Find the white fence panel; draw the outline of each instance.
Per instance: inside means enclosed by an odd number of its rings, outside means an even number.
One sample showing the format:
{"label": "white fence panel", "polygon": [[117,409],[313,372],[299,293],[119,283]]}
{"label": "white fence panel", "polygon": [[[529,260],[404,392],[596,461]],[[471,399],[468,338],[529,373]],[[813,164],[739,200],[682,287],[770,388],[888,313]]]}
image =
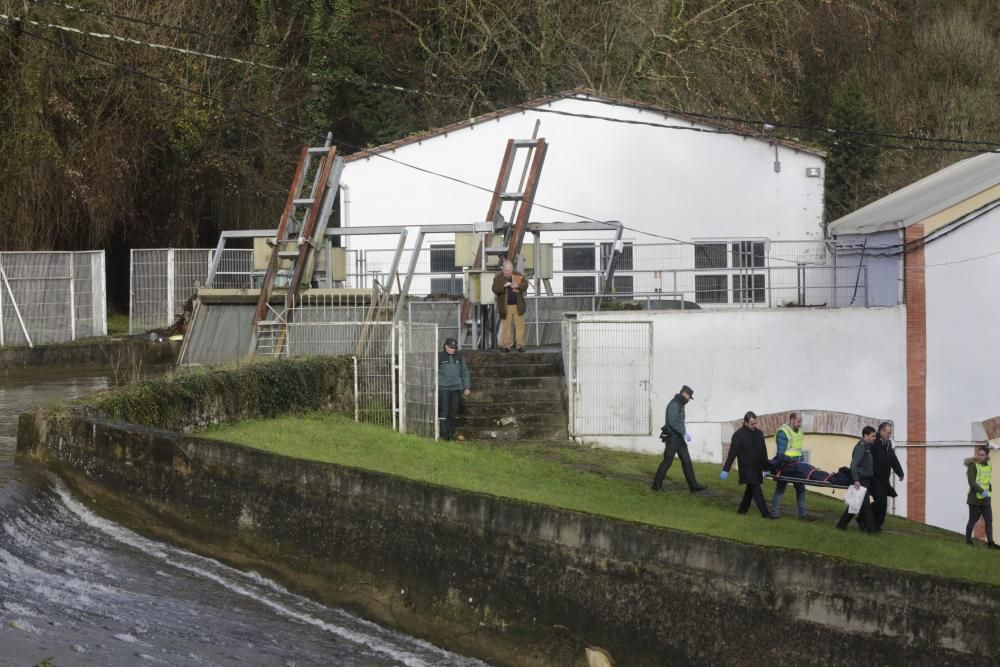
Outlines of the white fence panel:
{"label": "white fence panel", "polygon": [[650,435],[652,428],[651,405],[652,344],[652,322],[571,322],[564,331],[570,337],[562,343],[569,346],[570,429],[573,436],[594,435]]}
{"label": "white fence panel", "polygon": [[0,345],[35,345],[67,342],[81,338],[106,335],[104,251],[80,252],[0,252]]}

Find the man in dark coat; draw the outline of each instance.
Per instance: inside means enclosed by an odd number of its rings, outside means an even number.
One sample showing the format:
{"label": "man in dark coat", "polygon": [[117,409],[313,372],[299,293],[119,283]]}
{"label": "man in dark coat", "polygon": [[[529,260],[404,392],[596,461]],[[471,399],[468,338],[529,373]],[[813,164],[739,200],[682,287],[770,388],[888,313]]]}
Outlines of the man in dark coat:
{"label": "man in dark coat", "polygon": [[876,530],[881,530],[885,520],[887,512],[888,498],[898,496],[890,482],[891,471],[895,473],[901,482],[904,478],[904,473],[892,445],[893,427],[888,421],[879,425],[877,437],[871,448],[871,452],[874,465],[874,473],[870,494],[872,498],[872,511]]}
{"label": "man in dark coat", "polygon": [[693,437],[686,432],[685,417],[685,404],[693,399],[693,390],[685,384],[679,392],[667,405],[665,417],[665,424],[661,430],[661,441],[665,443],[664,457],[655,474],[652,486],[652,491],[663,491],[662,484],[672,464],[675,455],[680,459],[684,475],[691,492],[696,493],[708,488],[698,483],[696,479],[687,444]]}
{"label": "man in dark coat", "polygon": [[[854,488],[858,489],[862,487],[866,489],[865,497],[857,514],[860,518],[859,524],[862,530],[870,534],[877,534],[879,531],[875,526],[871,511],[869,500],[871,486],[874,473],[874,464],[871,449],[876,437],[876,429],[871,426],[865,426],[862,431],[862,437],[853,449],[850,470]],[[837,529],[845,530],[855,515],[850,512],[850,508],[846,508],[836,526]]]}
{"label": "man in dark coat", "polygon": [[738,461],[739,469],[739,481],[747,487],[738,509],[738,514],[747,514],[752,499],[763,518],[776,519],[770,512],[761,489],[764,473],[770,466],[768,459],[763,433],[759,430],[757,416],[754,412],[748,411],[743,418],[743,426],[734,433],[727,458],[719,479],[726,480],[734,460]]}

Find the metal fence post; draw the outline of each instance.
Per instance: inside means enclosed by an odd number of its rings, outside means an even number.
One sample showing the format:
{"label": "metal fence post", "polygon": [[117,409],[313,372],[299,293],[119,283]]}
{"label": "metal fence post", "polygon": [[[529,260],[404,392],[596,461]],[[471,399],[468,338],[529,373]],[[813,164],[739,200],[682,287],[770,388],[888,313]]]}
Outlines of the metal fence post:
{"label": "metal fence post", "polygon": [[76,322],[76,311],[75,307],[76,303],[75,282],[75,257],[73,253],[67,253],[69,264],[69,315],[71,340],[75,341],[77,337]]}
{"label": "metal fence post", "polygon": [[399,347],[398,360],[399,358],[398,384],[399,398],[398,402],[399,410],[398,432],[402,433],[407,433],[407,365],[408,361],[407,356],[408,351],[407,348],[412,332],[407,332],[405,323],[401,322],[397,324],[399,336],[397,340]]}
{"label": "metal fence post", "polygon": [[440,438],[439,390],[439,368],[440,364],[437,363],[437,352],[440,348],[439,341],[439,330],[435,325],[434,330],[434,347],[431,356],[431,362],[433,365],[433,402],[432,408],[433,434],[434,441],[438,441]]}
{"label": "metal fence post", "polygon": [[167,262],[166,266],[167,272],[167,297],[166,308],[167,306],[166,318],[169,324],[173,324],[175,313],[175,252],[173,248],[167,249]]}
{"label": "metal fence post", "polygon": [[356,355],[352,357],[353,362],[354,382],[354,418],[357,423],[359,420],[359,395],[358,372],[358,359]]}

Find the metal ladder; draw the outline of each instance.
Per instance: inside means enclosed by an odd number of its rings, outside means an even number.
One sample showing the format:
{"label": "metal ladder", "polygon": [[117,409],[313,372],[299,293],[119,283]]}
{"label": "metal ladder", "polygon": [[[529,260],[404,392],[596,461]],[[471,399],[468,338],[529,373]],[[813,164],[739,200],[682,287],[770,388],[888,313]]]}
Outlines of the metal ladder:
{"label": "metal ladder", "polygon": [[[474,266],[483,270],[487,268],[487,257],[491,255],[512,261],[518,256],[525,235],[547,150],[547,144],[544,138],[508,139],[501,166],[486,218],[492,225],[492,231],[487,234],[477,250]],[[516,190],[511,190],[511,180],[519,151],[528,151]],[[473,304],[466,298],[462,304],[461,317],[464,326],[468,327]],[[509,217],[510,222],[503,216],[502,207],[510,201],[514,204]],[[497,236],[502,236],[502,246],[493,246]]]}
{"label": "metal ladder", "polygon": [[[337,154],[328,137],[323,147],[303,147],[284,209],[274,238],[268,241],[272,248],[270,259],[261,285],[259,299],[253,315],[250,354],[279,355],[284,353],[287,336],[287,327],[296,298],[302,285],[310,282],[314,267],[313,254],[323,242],[332,208],[338,193],[344,162]],[[292,260],[292,267],[281,310],[277,310],[270,304],[281,262]],[[294,248],[285,248],[293,240]]]}

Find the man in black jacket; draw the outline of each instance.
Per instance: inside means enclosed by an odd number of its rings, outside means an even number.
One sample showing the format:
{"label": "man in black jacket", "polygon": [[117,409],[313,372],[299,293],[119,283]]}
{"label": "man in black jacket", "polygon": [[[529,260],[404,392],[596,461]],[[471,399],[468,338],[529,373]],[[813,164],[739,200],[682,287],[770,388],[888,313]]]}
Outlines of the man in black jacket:
{"label": "man in black jacket", "polygon": [[695,475],[687,445],[692,439],[691,435],[686,432],[685,417],[685,406],[687,402],[693,399],[693,390],[685,384],[679,392],[667,405],[665,417],[665,424],[661,431],[661,441],[665,443],[664,457],[655,474],[652,486],[652,491],[662,491],[662,484],[671,465],[675,455],[680,459],[684,475],[691,492],[696,493],[708,488],[699,484]]}
{"label": "man in black jacket", "polygon": [[881,530],[886,518],[888,498],[898,496],[890,481],[891,471],[895,473],[901,482],[904,478],[904,473],[894,450],[891,440],[893,433],[893,425],[888,422],[881,422],[875,442],[871,447],[871,451],[874,467],[874,472],[870,494],[872,498],[872,510],[876,531]]}
{"label": "man in black jacket", "polygon": [[747,486],[738,509],[738,514],[747,514],[752,499],[764,519],[777,519],[771,513],[764,499],[761,487],[763,480],[764,471],[770,467],[763,434],[758,428],[757,414],[749,410],[743,418],[743,426],[734,433],[727,458],[719,479],[727,480],[734,458],[739,463],[739,482]]}

